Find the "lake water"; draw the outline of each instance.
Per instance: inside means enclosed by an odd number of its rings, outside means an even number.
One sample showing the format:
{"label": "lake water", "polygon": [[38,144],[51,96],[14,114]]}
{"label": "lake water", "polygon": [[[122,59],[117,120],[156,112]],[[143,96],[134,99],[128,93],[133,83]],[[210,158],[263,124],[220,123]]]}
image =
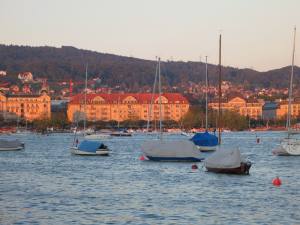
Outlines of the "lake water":
{"label": "lake water", "polygon": [[[192,172],[191,167],[192,163],[162,163],[139,160],[141,143],[148,137],[141,135],[134,136],[130,138],[116,138],[105,141],[112,151],[110,157],[84,157],[71,155],[69,149],[73,140],[73,136],[69,134],[56,134],[45,136],[33,134],[24,136],[7,136],[12,139],[17,137],[27,145],[25,151],[13,152],[0,152],[0,224],[300,224],[300,157],[283,157],[273,156],[271,152],[284,136],[283,132],[258,132],[261,142],[257,144],[254,132],[230,132],[223,135],[224,145],[228,147],[237,146],[253,163],[249,176],[217,174],[205,172],[202,163],[198,163],[199,168],[196,172]],[[274,187],[271,180],[277,176],[281,177],[283,183],[281,187]],[[178,134],[167,138],[185,138]]]}

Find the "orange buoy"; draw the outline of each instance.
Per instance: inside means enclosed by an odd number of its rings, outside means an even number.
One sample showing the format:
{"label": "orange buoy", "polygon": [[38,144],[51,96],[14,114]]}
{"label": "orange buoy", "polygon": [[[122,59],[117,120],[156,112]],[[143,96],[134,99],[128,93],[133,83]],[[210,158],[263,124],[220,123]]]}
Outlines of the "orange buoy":
{"label": "orange buoy", "polygon": [[281,179],[277,176],[278,177],[274,178],[272,182],[274,186],[280,186],[282,184]]}
{"label": "orange buoy", "polygon": [[195,163],[194,165],[193,163],[192,168],[194,170],[198,169],[198,167]]}

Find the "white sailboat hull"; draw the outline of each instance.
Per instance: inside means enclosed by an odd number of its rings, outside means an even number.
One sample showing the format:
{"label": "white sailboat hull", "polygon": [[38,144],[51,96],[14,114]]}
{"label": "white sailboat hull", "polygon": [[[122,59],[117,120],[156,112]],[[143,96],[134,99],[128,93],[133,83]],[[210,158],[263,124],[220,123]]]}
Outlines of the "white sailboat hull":
{"label": "white sailboat hull", "polygon": [[290,155],[295,155],[293,156],[299,155],[300,157],[300,140],[296,139],[287,139],[283,141],[282,142],[278,149],[273,150],[273,154],[281,156]]}

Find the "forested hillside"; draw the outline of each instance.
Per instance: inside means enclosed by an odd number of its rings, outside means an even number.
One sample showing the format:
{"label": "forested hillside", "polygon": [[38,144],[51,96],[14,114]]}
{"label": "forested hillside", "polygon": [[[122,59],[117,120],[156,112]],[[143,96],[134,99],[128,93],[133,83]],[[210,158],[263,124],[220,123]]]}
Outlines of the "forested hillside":
{"label": "forested hillside", "polygon": [[[78,49],[73,47],[65,46],[60,48],[48,47],[9,46],[5,45],[0,45],[0,70],[6,70],[10,79],[14,79],[19,72],[29,71],[33,73],[35,77],[46,78],[50,81],[57,81],[71,79],[80,80],[84,79],[85,69],[85,64],[88,63],[89,77],[101,77],[102,83],[111,86],[120,85],[127,88],[139,87],[147,85],[152,85],[155,71],[155,61],[146,60],[109,54],[100,53],[92,51]],[[280,88],[288,86],[288,79],[290,71],[290,67],[286,67],[266,72],[260,72],[249,69],[240,69],[229,67],[223,67],[223,80],[231,81],[234,84],[241,84],[250,89],[256,87],[271,87]],[[197,82],[205,80],[205,64],[198,62],[162,61],[162,72],[164,85],[172,86],[186,83],[189,81]],[[216,65],[209,65],[209,75],[210,83],[216,84],[218,71]],[[295,72],[295,85],[299,84],[300,72],[300,68],[296,67]]]}

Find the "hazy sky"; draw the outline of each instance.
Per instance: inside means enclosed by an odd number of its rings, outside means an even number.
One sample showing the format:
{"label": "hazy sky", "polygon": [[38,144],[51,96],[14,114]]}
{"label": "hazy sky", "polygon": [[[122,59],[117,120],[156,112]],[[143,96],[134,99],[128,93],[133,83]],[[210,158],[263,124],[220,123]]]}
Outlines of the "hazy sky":
{"label": "hazy sky", "polygon": [[223,64],[242,68],[247,67],[263,71],[284,66],[291,64],[293,27],[298,25],[298,35],[296,45],[296,65],[300,64],[298,57],[300,49],[300,0],[80,0],[0,0],[0,26],[1,30],[0,43],[37,46],[54,46],[69,45],[84,49],[148,59],[154,59],[158,54],[164,60],[168,59],[190,61],[198,61],[207,54],[211,63],[217,63],[218,57],[218,35],[221,30],[223,37]]}

